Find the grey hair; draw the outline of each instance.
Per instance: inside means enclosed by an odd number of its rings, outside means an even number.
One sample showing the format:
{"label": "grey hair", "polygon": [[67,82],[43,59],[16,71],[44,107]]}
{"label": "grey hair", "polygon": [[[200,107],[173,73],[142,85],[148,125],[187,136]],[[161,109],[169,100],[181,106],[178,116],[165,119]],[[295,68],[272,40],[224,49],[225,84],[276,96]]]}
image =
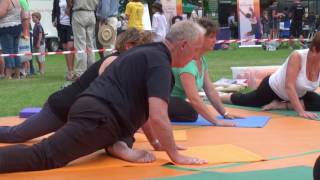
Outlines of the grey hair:
{"label": "grey hair", "polygon": [[190,43],[192,43],[197,40],[200,36],[204,36],[205,32],[206,32],[204,28],[199,25],[199,24],[189,20],[183,20],[185,21],[180,21],[176,23],[172,26],[167,34],[165,39],[172,43],[179,42],[177,41],[185,40]]}

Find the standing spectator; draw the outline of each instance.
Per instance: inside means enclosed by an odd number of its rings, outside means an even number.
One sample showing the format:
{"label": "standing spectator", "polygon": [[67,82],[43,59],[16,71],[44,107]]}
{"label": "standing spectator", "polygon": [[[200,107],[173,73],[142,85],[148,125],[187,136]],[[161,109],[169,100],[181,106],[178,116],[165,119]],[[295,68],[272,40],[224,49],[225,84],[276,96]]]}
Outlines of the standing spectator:
{"label": "standing spectator", "polygon": [[165,38],[167,31],[168,24],[167,23],[166,18],[163,11],[162,6],[160,3],[156,2],[154,2],[152,6],[152,10],[154,14],[153,13],[152,20],[152,29],[154,33],[154,39],[153,37],[154,42],[159,42],[165,39]]}
{"label": "standing spectator", "polygon": [[[117,30],[118,18],[117,20],[119,4],[118,0],[100,0],[97,8],[96,15],[97,19],[96,28],[96,44],[98,49],[106,48],[107,49],[114,49],[115,47],[116,38],[115,38],[111,39],[113,40],[108,42],[110,43],[105,44],[101,44],[98,39],[98,35],[100,28],[101,25],[106,24],[110,25],[114,30],[115,34],[113,35],[116,37],[117,35]],[[104,52],[99,52],[101,59],[104,55]]]}
{"label": "standing spectator", "polygon": [[[27,0],[19,0],[21,6],[23,10],[25,18],[22,21],[22,25],[23,29],[22,34],[19,44],[20,43],[24,41],[29,40],[29,43],[24,45],[25,50],[27,50],[30,52],[32,52],[32,32],[31,34],[32,28],[30,22],[30,8],[29,4]],[[34,69],[32,61],[32,57],[20,57],[22,64],[22,73],[24,76],[30,74],[34,73]],[[22,60],[28,60],[26,61],[22,62],[24,61]]]}
{"label": "standing spectator", "polygon": [[[67,5],[68,13],[72,11],[72,26],[74,38],[74,43],[76,50],[85,50],[89,49],[90,50],[94,48],[94,36],[96,20],[95,13],[98,4],[98,0],[67,0]],[[90,51],[86,53],[77,53],[76,55],[75,70],[75,74],[76,78],[80,76],[88,67],[94,63],[95,59],[95,54]]]}
{"label": "standing spectator", "polygon": [[263,27],[263,38],[269,38],[270,33],[270,29],[269,25],[270,21],[269,23],[268,11],[263,11],[263,15],[261,21],[261,23]]}
{"label": "standing spectator", "polygon": [[[40,53],[44,53],[45,51],[45,40],[44,31],[42,26],[40,23],[41,18],[41,14],[39,12],[36,12],[32,13],[32,21],[34,22],[33,33],[33,52]],[[45,55],[37,55],[36,58],[38,65],[40,74],[44,75],[44,69]]]}
{"label": "standing spectator", "polygon": [[[21,22],[24,18],[22,9],[18,0],[2,0],[0,3],[0,43],[2,46],[2,50],[4,54],[18,54],[18,49],[19,39],[22,31],[22,27]],[[10,57],[5,57],[6,75],[6,79],[11,79],[12,72],[14,74],[14,78],[19,78],[20,72],[20,67],[21,63],[20,61],[20,57],[16,56],[17,57],[8,56]]]}
{"label": "standing spectator", "polygon": [[135,28],[142,31],[144,26],[142,20],[143,15],[144,11],[144,5],[139,1],[141,0],[131,0],[126,6],[125,14],[128,20],[128,28]]}
{"label": "standing spectator", "polygon": [[[5,67],[3,58],[4,57],[0,56],[0,79],[2,79],[4,76],[5,75],[4,72]],[[2,50],[1,43],[0,44],[0,55],[2,54]]]}
{"label": "standing spectator", "polygon": [[232,38],[235,39],[239,38],[238,37],[238,33],[237,22],[235,20],[235,12],[231,12],[228,18],[228,25],[230,29]]}
{"label": "standing spectator", "polygon": [[314,29],[315,27],[316,21],[316,17],[313,11],[309,11],[311,12],[309,13],[307,18],[308,24],[310,28],[310,29]]}
{"label": "standing spectator", "polygon": [[292,37],[297,38],[302,37],[302,31],[303,17],[305,13],[305,9],[301,3],[301,1],[299,0],[295,0],[293,5],[291,6],[289,16],[290,16],[292,21],[291,24],[290,32]]}
{"label": "standing spectator", "polygon": [[271,39],[276,38],[279,36],[279,16],[280,18],[283,14],[279,12],[278,6],[278,2],[276,1],[275,1],[269,6],[268,11],[269,24],[270,32],[270,37]]}
{"label": "standing spectator", "polygon": [[197,22],[198,18],[199,18],[197,13],[196,10],[194,10],[191,12],[190,19],[191,20],[195,22]]}
{"label": "standing spectator", "polygon": [[[67,1],[65,0],[54,0],[53,5],[52,16],[52,20],[53,26],[57,28],[58,35],[63,47],[63,50],[68,51],[74,50],[73,35],[70,16],[67,13]],[[73,80],[74,76],[74,54],[67,54],[65,56],[67,67],[67,71],[66,80]]]}

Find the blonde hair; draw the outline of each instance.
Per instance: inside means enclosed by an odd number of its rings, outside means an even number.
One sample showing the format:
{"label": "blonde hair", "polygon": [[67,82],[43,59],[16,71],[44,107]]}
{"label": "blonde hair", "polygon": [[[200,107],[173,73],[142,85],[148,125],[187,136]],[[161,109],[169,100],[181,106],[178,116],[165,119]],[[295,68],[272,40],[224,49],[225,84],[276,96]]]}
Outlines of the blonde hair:
{"label": "blonde hair", "polygon": [[117,37],[116,44],[116,50],[119,52],[123,52],[127,50],[126,48],[126,44],[129,43],[135,44],[134,45],[134,46],[152,42],[152,34],[149,32],[145,32],[137,30],[139,29],[134,28],[130,28],[123,32]]}
{"label": "blonde hair", "polygon": [[311,51],[315,50],[317,53],[320,52],[320,32],[316,32],[314,37],[311,42],[309,50],[310,49]]}

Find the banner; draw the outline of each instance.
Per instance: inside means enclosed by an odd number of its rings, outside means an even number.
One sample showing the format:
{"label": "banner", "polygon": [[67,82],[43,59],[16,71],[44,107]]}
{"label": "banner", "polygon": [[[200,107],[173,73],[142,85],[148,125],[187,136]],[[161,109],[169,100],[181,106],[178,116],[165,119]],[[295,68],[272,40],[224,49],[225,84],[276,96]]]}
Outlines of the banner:
{"label": "banner", "polygon": [[[236,0],[239,2],[237,3],[239,22],[239,36],[241,40],[244,39],[257,39],[261,38],[260,7],[260,1],[258,0]],[[247,46],[251,46],[256,44],[253,42],[242,42],[241,45]]]}
{"label": "banner", "polygon": [[[162,7],[164,12],[164,14],[167,20],[168,24],[169,26],[172,18],[173,17],[177,15],[177,1],[175,0],[161,0]],[[182,1],[181,2],[182,4]],[[181,7],[182,9],[182,6]]]}

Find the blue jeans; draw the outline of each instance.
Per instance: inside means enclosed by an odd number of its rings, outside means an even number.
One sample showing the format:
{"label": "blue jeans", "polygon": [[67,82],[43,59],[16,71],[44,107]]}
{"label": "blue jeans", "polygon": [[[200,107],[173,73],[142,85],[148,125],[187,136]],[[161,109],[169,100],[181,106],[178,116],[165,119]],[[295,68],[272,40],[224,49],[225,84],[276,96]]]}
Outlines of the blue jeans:
{"label": "blue jeans", "polygon": [[[17,54],[18,52],[19,41],[21,34],[22,30],[22,26],[21,25],[17,25],[19,26],[0,28],[0,42],[2,46],[2,53],[7,54]],[[11,69],[20,68],[21,64],[20,59],[21,58],[17,56],[15,57],[4,57],[5,61],[5,67],[9,69]]]}

